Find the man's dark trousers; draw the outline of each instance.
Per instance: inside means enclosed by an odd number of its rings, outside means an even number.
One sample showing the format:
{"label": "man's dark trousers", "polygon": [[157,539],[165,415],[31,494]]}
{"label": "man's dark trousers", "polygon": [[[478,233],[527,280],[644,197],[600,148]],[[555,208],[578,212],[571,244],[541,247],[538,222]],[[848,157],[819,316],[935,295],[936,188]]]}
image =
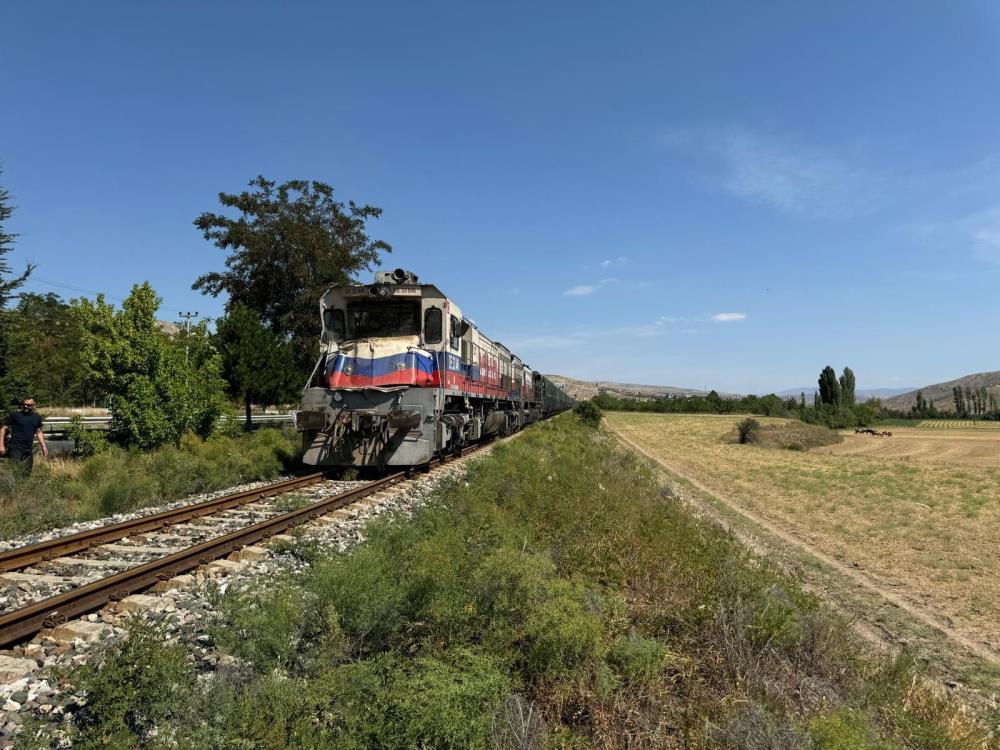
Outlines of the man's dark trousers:
{"label": "man's dark trousers", "polygon": [[31,474],[33,467],[33,452],[31,448],[25,449],[11,445],[8,450],[8,454],[12,468],[19,470],[26,476]]}

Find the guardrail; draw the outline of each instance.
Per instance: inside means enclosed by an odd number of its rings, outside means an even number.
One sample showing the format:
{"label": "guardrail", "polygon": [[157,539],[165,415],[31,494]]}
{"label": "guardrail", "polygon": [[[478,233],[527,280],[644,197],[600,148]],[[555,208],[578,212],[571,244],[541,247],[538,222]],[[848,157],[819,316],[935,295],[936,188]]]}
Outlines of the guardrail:
{"label": "guardrail", "polygon": [[[43,417],[42,430],[46,433],[61,433],[66,431],[72,423],[74,417],[62,416]],[[252,414],[251,419],[254,424],[275,423],[293,423],[294,417],[292,413],[285,414]],[[81,424],[85,429],[102,430],[110,429],[111,416],[87,416],[80,418]],[[245,417],[239,416],[238,421],[243,422]],[[220,419],[227,420],[229,416],[223,415]]]}

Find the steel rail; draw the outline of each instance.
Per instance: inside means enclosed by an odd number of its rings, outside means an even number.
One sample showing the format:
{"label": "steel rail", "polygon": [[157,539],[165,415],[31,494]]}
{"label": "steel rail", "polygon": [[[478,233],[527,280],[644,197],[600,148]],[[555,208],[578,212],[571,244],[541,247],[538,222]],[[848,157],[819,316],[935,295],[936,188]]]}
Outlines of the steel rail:
{"label": "steel rail", "polygon": [[[78,587],[0,616],[0,648],[26,640],[45,628],[52,627],[148,588],[154,585],[223,557],[241,548],[338,509],[411,477],[411,471],[401,471],[298,509],[260,522],[158,559]],[[423,466],[427,470],[448,461],[440,457]],[[461,450],[462,456],[472,453],[486,444],[481,444]]]}
{"label": "steel rail", "polygon": [[325,477],[324,471],[307,475],[169,510],[40,542],[0,553],[0,572],[9,572],[43,561],[70,554],[132,535],[164,528],[284,493],[319,482]]}

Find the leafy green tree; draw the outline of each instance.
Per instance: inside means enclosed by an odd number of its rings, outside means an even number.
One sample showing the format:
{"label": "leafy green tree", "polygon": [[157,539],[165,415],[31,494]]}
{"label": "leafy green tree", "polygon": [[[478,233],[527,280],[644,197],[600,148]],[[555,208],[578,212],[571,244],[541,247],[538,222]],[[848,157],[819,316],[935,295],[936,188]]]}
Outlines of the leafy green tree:
{"label": "leafy green tree", "polygon": [[206,326],[202,324],[184,338],[171,339],[158,329],[155,314],[161,301],[147,282],[134,288],[118,311],[99,295],[95,301],[81,300],[77,308],[83,332],[80,346],[81,368],[96,386],[109,394],[112,419],[112,437],[122,444],[148,449],[170,442],[176,442],[188,430],[207,436],[224,408],[224,381],[221,376],[221,359],[211,346]]}
{"label": "leafy green tree", "polygon": [[246,419],[245,427],[248,431],[252,426],[252,404],[273,404],[287,397],[295,386],[299,385],[294,366],[294,356],[291,344],[265,326],[256,312],[239,303],[232,304],[225,317],[218,321],[214,340],[221,357],[223,374],[229,386],[229,393],[244,403]]}
{"label": "leafy green tree", "polygon": [[856,403],[856,381],[854,373],[850,368],[845,366],[839,381],[840,386],[842,403],[848,407],[853,407]]}
{"label": "leafy green tree", "polygon": [[392,251],[389,243],[368,237],[367,222],[382,215],[380,207],[335,201],[333,186],[317,181],[292,180],[279,185],[260,176],[249,183],[250,189],[238,194],[219,193],[221,206],[238,211],[238,217],[206,212],[193,222],[206,238],[228,253],[225,271],[203,274],[192,287],[214,296],[227,293],[231,304],[240,304],[256,312],[273,333],[293,342],[298,370],[307,371],[313,366],[318,350],[317,300],[327,287],[352,281],[357,274],[378,264],[380,253]]}
{"label": "leafy green tree", "polygon": [[822,371],[818,380],[820,400],[822,404],[829,405],[835,408],[839,408],[841,401],[841,388],[835,372],[832,367],[828,365]]}
{"label": "leafy green tree", "polygon": [[7,312],[4,333],[7,349],[7,373],[0,388],[9,393],[30,393],[43,404],[75,405],[84,402],[88,394],[86,380],[81,376],[79,342],[82,331],[77,317],[70,306],[54,294],[21,293],[16,309]]}

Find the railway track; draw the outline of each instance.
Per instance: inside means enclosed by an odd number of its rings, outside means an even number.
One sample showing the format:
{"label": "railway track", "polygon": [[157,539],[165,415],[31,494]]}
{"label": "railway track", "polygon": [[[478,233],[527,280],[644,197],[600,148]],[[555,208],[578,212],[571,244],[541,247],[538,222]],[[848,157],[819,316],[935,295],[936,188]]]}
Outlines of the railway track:
{"label": "railway track", "polygon": [[[0,581],[22,593],[27,601],[0,615],[0,649],[25,641],[44,629],[51,628],[227,556],[232,553],[361,500],[407,479],[412,473],[401,471],[377,480],[361,483],[337,483],[331,488],[321,472],[38,543],[0,553]],[[273,501],[296,491],[318,491],[318,498],[288,510]],[[99,572],[96,578],[57,574],[82,568]],[[36,583],[56,592],[39,599]],[[436,459],[423,468],[428,470],[450,459]],[[482,448],[482,444],[462,450],[463,456]]]}

